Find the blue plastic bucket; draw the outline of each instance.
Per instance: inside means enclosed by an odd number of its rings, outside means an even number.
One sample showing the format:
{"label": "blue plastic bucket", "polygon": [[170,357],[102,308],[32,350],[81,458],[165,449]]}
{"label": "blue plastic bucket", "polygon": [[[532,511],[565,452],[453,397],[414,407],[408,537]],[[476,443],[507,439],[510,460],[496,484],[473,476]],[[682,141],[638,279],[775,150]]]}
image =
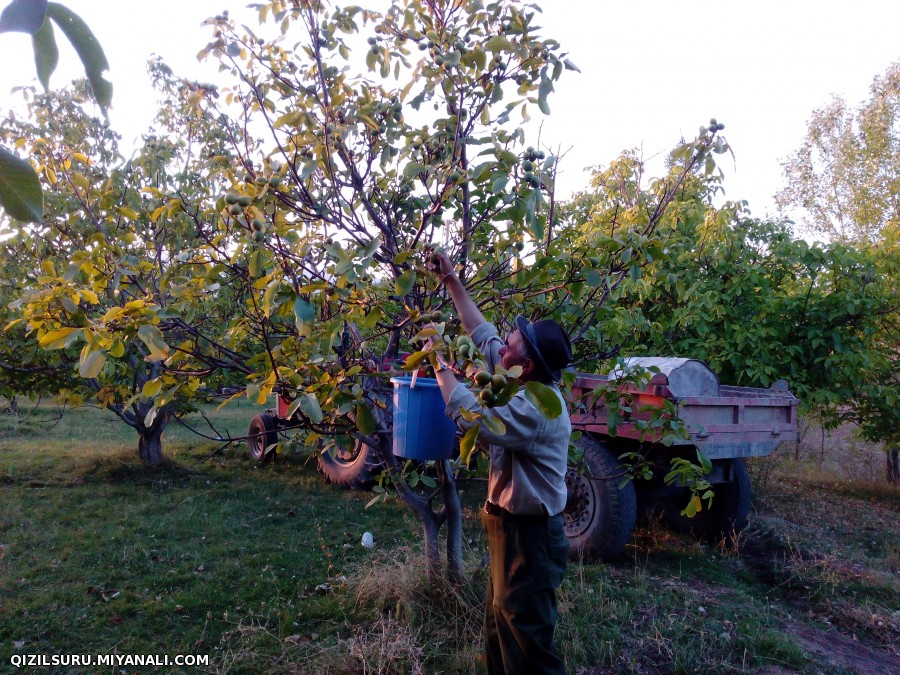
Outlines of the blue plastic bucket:
{"label": "blue plastic bucket", "polygon": [[393,452],[395,456],[423,461],[451,459],[454,453],[456,426],[454,422],[445,415],[445,405],[436,379],[417,377],[414,389],[411,387],[412,377],[396,377],[390,379],[394,386],[393,399]]}

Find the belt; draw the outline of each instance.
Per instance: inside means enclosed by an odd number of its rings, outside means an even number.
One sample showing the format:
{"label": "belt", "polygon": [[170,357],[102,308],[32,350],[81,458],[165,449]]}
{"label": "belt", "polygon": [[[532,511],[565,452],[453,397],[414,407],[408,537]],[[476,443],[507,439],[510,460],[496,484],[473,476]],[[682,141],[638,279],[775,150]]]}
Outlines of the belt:
{"label": "belt", "polygon": [[483,508],[487,514],[503,518],[510,521],[527,522],[535,522],[547,520],[548,516],[547,512],[540,514],[515,514],[500,506],[486,500]]}

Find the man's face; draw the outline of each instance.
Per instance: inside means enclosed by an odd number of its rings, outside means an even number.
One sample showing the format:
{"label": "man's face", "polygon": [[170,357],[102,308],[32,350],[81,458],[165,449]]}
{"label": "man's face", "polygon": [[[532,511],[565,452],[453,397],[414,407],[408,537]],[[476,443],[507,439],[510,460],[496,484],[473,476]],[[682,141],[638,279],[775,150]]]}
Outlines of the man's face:
{"label": "man's face", "polygon": [[526,371],[531,364],[531,360],[527,354],[527,347],[521,334],[518,330],[514,330],[507,338],[504,345],[500,348],[499,353],[501,357],[500,364],[502,367],[508,370],[516,365],[521,365]]}

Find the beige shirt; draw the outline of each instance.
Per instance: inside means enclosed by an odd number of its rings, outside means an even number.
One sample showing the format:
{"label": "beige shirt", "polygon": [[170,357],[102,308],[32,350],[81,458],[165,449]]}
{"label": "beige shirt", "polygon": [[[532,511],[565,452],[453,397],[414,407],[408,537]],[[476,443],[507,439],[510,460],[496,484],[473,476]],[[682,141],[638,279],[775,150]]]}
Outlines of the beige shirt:
{"label": "beige shirt", "polygon": [[[534,515],[545,513],[556,515],[563,511],[567,497],[565,479],[571,424],[567,411],[554,420],[546,418],[526,397],[523,386],[506,406],[480,409],[482,416],[497,418],[505,427],[505,433],[497,436],[482,423],[478,438],[489,445],[490,464],[488,494],[489,501],[515,514]],[[473,330],[471,336],[484,356],[488,367],[493,372],[500,360],[499,349],[503,344],[495,326],[489,323],[482,323]],[[481,407],[475,396],[463,383],[459,383],[453,391],[447,403],[446,412],[464,432],[476,422],[466,422],[459,410],[478,411]],[[551,385],[561,400],[564,412],[567,407],[557,386]]]}

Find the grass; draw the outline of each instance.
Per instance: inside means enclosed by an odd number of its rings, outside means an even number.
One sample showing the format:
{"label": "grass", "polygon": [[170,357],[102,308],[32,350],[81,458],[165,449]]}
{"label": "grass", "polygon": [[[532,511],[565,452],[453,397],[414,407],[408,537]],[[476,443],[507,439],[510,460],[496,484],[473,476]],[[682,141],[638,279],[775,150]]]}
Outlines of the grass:
{"label": "grass", "polygon": [[[136,437],[106,412],[87,409],[74,411],[55,422],[52,409],[41,407],[33,417],[0,415],[0,660],[5,667],[13,653],[209,654],[211,672],[477,672],[482,669],[480,627],[484,593],[483,540],[476,510],[485,490],[482,483],[463,484],[466,577],[461,585],[432,587],[425,582],[417,521],[398,502],[364,508],[369,496],[326,487],[305,456],[291,456],[265,468],[250,465],[240,444],[224,450],[173,425],[166,436],[167,465],[150,471],[136,461]],[[897,489],[772,470],[765,460],[754,465],[758,496],[749,527],[730,545],[704,546],[652,523],[641,525],[623,556],[606,564],[573,562],[561,589],[558,640],[572,673],[864,672],[851,659],[817,652],[810,637],[854,641],[880,673],[899,663],[900,617],[896,576],[900,563]],[[214,414],[217,428],[241,436],[255,408],[243,403]],[[358,544],[363,531],[373,531],[377,547],[368,551]]]}

